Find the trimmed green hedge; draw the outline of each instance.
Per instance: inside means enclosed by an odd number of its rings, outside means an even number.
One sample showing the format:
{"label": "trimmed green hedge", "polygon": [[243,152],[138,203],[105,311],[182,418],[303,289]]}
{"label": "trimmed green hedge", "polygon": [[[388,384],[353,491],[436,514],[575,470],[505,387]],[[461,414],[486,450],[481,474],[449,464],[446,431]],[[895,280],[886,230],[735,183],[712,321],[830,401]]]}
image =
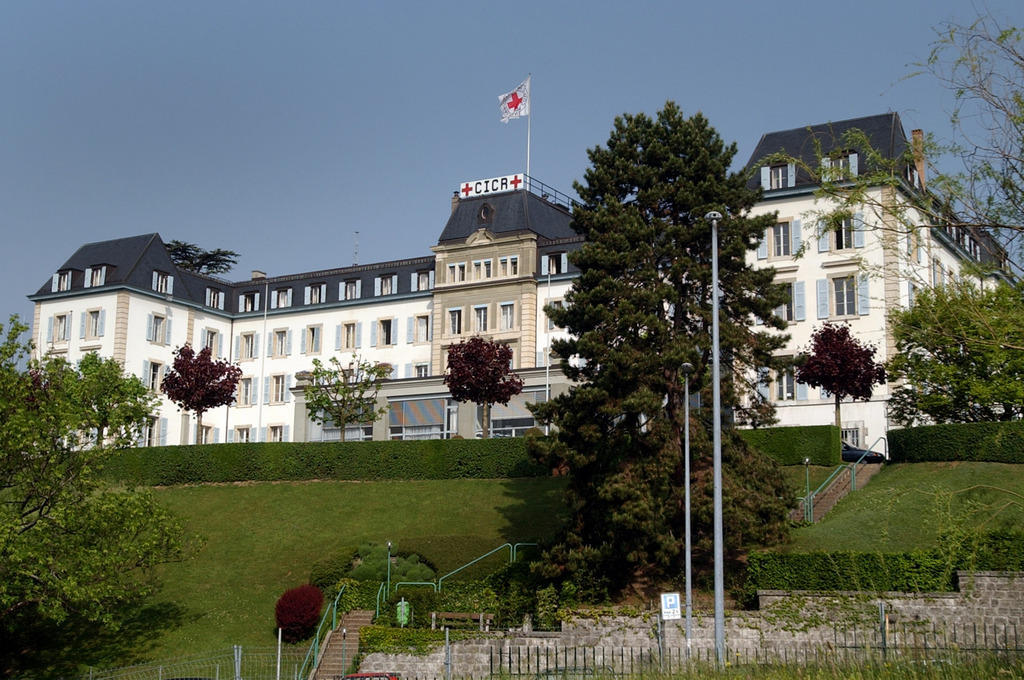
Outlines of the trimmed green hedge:
{"label": "trimmed green hedge", "polygon": [[747,443],[770,457],[782,465],[796,465],[803,464],[805,458],[809,458],[812,464],[818,465],[833,466],[840,463],[840,452],[841,430],[833,425],[806,426],[742,429],[738,431]]}
{"label": "trimmed green hedge", "polygon": [[891,430],[888,434],[889,451],[892,462],[972,461],[983,462],[1024,463],[1024,421],[1000,422],[946,424]]}
{"label": "trimmed green hedge", "polygon": [[1015,571],[1024,569],[1024,533],[1017,531],[994,531],[976,536],[957,550],[939,548],[897,553],[872,553],[847,551],[799,553],[754,552],[749,555],[744,596],[751,602],[757,590],[778,590],[948,592],[956,589],[956,570],[980,570]]}
{"label": "trimmed green hedge", "polygon": [[140,448],[127,450],[108,459],[103,470],[104,477],[111,481],[140,485],[168,485],[217,482],[300,480],[318,479],[359,480],[489,478],[544,476],[548,471],[530,460],[522,437],[480,440],[448,439],[444,440],[299,443],[246,443]]}

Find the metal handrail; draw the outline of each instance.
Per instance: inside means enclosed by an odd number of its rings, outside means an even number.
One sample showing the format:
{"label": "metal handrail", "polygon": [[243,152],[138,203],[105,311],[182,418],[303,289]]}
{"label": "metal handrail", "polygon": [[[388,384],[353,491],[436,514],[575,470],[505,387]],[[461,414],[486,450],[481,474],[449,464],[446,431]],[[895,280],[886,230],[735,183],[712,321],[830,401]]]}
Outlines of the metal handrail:
{"label": "metal handrail", "polygon": [[431,586],[438,593],[438,585],[431,581],[427,582],[396,582],[394,585],[394,592],[397,593],[398,587],[403,585],[408,586]]}
{"label": "metal handrail", "polygon": [[439,578],[437,581],[437,592],[440,592],[441,585],[444,580],[445,579],[459,572],[501,550],[508,548],[510,552],[509,564],[512,562],[513,548],[512,543],[506,543],[498,547],[463,565]]}
{"label": "metal handrail", "polygon": [[299,678],[306,677],[307,667],[311,661],[315,664],[319,656],[321,637],[322,631],[330,613],[331,619],[331,626],[326,630],[331,631],[337,627],[337,606],[341,596],[344,591],[346,586],[342,585],[337,594],[331,606],[324,613],[318,626],[309,650],[307,653],[299,672]]}
{"label": "metal handrail", "polygon": [[885,436],[881,436],[873,442],[870,447],[867,448],[857,461],[851,464],[851,491],[856,490],[856,466],[862,463],[863,459],[868,455],[879,441],[883,441],[885,444],[885,456],[888,461],[887,440]]}

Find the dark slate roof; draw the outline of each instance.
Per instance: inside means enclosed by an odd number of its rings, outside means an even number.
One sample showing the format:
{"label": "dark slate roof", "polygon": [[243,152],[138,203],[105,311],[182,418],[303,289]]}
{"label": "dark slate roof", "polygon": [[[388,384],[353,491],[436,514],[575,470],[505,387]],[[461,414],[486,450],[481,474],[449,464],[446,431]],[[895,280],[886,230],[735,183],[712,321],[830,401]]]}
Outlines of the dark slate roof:
{"label": "dark slate roof", "polygon": [[[168,255],[159,234],[153,233],[142,235],[90,243],[80,246],[75,252],[57,271],[72,271],[72,290],[82,288],[84,284],[84,272],[86,268],[107,265],[105,285],[118,284],[128,284],[146,288],[151,286],[152,270],[157,269],[174,275],[177,270]],[[47,294],[51,292],[51,282],[49,278],[37,291],[37,295]]]}
{"label": "dark slate roof", "polygon": [[[567,209],[525,190],[498,194],[493,194],[459,200],[448,220],[438,242],[463,241],[483,226],[493,234],[504,235],[525,232],[532,232],[545,239],[558,239],[577,235],[570,227],[571,215]],[[490,212],[482,210],[485,205],[490,207]]]}
{"label": "dark slate roof", "polygon": [[[891,112],[834,122],[805,126],[788,130],[767,133],[762,136],[746,166],[748,170],[757,168],[766,156],[781,152],[798,158],[811,167],[817,165],[816,144],[820,145],[820,151],[824,156],[834,151],[857,151],[861,158],[866,157],[862,149],[850,149],[842,140],[847,131],[857,129],[866,135],[872,147],[890,159],[897,158],[906,152],[909,144],[898,113]],[[810,184],[811,180],[803,170],[798,168],[796,182],[797,186]],[[760,187],[760,178],[754,174],[749,182],[750,189]]]}

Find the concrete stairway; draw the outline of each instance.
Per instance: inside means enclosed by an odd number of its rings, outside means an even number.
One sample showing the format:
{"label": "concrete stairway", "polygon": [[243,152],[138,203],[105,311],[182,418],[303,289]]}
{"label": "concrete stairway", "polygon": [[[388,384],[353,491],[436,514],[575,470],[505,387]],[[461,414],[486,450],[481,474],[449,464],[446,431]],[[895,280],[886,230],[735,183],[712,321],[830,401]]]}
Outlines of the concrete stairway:
{"label": "concrete stairway", "polygon": [[[813,517],[813,522],[818,522],[843,498],[850,493],[852,484],[850,467],[848,467],[836,477],[829,486],[814,498]],[[856,476],[857,489],[861,488],[882,468],[884,464],[868,464],[862,463],[857,465]],[[804,511],[802,505],[796,508],[791,514],[791,518],[795,521],[804,521]]]}
{"label": "concrete stairway", "polygon": [[[338,623],[337,627],[330,635],[322,652],[320,662],[313,680],[333,680],[341,677],[347,673],[352,661],[358,653],[360,628],[371,624],[375,613],[369,610],[353,610],[344,615]],[[344,628],[346,635],[341,634]]]}

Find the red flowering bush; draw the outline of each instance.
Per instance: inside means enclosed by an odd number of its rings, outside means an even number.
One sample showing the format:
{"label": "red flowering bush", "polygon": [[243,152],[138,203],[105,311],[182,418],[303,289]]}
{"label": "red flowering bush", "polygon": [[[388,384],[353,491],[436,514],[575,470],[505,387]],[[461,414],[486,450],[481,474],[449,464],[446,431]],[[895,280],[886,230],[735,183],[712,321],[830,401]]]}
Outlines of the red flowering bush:
{"label": "red flowering bush", "polygon": [[275,607],[275,614],[277,626],[282,629],[282,639],[287,642],[297,642],[310,636],[319,622],[320,612],[323,602],[323,595],[320,589],[310,584],[306,584],[301,586],[285,591],[278,600]]}

